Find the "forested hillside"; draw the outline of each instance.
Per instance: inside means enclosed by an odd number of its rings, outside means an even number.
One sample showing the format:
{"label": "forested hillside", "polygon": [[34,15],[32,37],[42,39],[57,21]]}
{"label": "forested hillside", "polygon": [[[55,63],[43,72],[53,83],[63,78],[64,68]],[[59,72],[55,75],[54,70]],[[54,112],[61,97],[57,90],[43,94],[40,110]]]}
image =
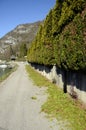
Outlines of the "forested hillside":
{"label": "forested hillside", "polygon": [[33,63],[37,63],[47,65],[51,65],[56,64],[58,67],[66,69],[77,70],[86,70],[86,1],[84,0],[56,0],[56,3],[53,9],[51,9],[44,22],[45,23],[41,25],[39,30],[29,50],[28,51],[28,61]]}

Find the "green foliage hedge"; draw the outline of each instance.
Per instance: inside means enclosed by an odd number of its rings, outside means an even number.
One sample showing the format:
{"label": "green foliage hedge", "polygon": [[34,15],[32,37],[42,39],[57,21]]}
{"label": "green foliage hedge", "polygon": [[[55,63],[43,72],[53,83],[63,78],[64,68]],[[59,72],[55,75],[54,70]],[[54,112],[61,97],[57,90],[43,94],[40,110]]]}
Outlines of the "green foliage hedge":
{"label": "green foliage hedge", "polygon": [[64,69],[81,70],[86,70],[86,4],[85,0],[64,0],[66,1],[61,0],[57,0],[55,5],[53,9],[51,9],[44,22],[40,27],[38,32],[29,50],[28,51],[28,55],[27,55],[29,63],[30,62],[32,62],[47,65],[51,65],[55,64],[60,67],[63,67]]}

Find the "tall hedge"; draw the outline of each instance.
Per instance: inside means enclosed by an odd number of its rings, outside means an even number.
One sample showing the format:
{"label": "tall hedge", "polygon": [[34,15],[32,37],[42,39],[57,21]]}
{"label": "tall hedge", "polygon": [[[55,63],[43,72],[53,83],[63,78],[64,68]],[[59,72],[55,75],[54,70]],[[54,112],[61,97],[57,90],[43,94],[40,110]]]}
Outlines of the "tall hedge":
{"label": "tall hedge", "polygon": [[36,37],[35,38],[28,51],[28,56],[27,54],[28,60],[29,62],[33,62],[41,64],[50,65],[56,64],[56,65],[65,69],[80,70],[86,70],[86,4],[85,0],[76,0],[56,0],[56,3],[54,7],[49,13],[46,17],[44,24],[41,25],[38,32]]}

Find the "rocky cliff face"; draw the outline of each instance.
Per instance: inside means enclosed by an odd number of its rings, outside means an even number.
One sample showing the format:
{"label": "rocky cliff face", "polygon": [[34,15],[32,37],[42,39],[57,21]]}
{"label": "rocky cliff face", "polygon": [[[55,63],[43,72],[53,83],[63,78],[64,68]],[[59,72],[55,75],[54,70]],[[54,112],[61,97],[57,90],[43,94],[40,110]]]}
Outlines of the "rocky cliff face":
{"label": "rocky cliff face", "polygon": [[16,50],[17,48],[18,50],[19,45],[23,43],[27,44],[27,48],[28,47],[36,35],[37,32],[39,27],[42,22],[40,21],[38,21],[38,22],[26,24],[22,24],[18,25],[15,29],[6,34],[5,36],[0,39],[0,59],[1,59],[5,58],[10,57],[10,48],[13,49],[14,53]]}

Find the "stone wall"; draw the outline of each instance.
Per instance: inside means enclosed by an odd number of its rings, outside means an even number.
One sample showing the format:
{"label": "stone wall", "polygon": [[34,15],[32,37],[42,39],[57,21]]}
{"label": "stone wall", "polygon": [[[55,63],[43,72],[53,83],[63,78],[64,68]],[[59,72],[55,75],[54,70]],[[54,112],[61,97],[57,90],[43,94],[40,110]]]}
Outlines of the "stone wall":
{"label": "stone wall", "polygon": [[47,78],[52,82],[57,84],[60,88],[62,88],[65,93],[67,92],[73,96],[75,98],[77,98],[81,100],[85,103],[86,103],[86,73],[77,72],[69,71],[65,71],[58,68],[54,65],[55,66],[47,66],[36,64],[31,64],[32,68],[33,67],[40,73]]}

